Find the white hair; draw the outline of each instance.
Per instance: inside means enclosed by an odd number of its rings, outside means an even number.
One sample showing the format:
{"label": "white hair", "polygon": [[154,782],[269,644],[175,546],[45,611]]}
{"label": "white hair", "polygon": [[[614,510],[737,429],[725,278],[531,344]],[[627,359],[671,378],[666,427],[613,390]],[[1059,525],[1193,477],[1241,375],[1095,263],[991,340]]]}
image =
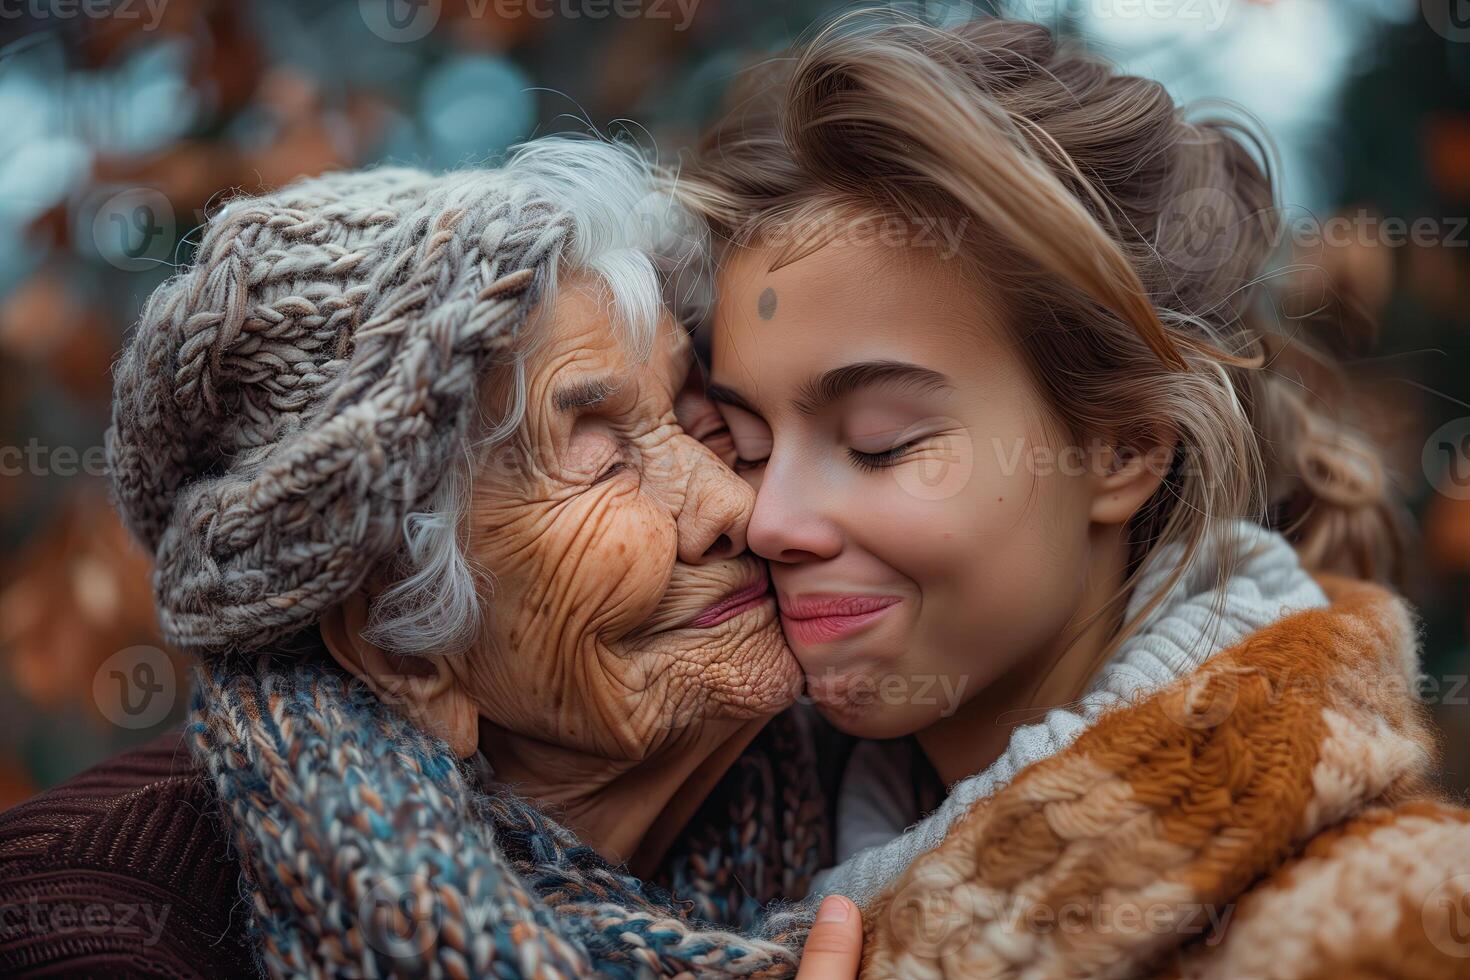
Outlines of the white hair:
{"label": "white hair", "polygon": [[660,320],[667,309],[684,323],[701,308],[698,293],[704,287],[708,252],[705,225],[676,203],[673,180],[646,155],[630,145],[591,138],[556,136],[529,141],[513,149],[502,169],[508,178],[529,186],[564,212],[571,230],[548,277],[538,309],[525,326],[511,364],[508,406],[497,420],[480,413],[458,458],[451,464],[426,509],[406,516],[398,568],[407,573],[373,600],[363,638],[396,654],[460,653],[472,647],[482,634],[486,590],[493,587],[492,571],[476,565],[466,551],[465,541],[474,475],[487,455],[519,432],[526,416],[526,360],[536,347],[563,274],[593,275],[607,288],[612,326],[635,360],[645,360],[652,351]]}

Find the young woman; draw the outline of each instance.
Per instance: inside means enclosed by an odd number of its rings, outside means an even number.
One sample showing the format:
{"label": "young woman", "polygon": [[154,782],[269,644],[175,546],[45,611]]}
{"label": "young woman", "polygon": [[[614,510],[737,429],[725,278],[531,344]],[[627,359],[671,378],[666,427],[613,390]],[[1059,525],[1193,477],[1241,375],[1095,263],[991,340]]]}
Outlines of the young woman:
{"label": "young woman", "polygon": [[[1269,170],[1229,123],[1188,120],[1157,82],[1122,75],[1032,24],[987,20],[954,29],[843,19],[789,59],[761,67],[680,181],[720,239],[709,388],[727,427],[704,433],[758,491],[746,540],[770,562],[784,629],[817,705],[837,727],[866,739],[848,760],[838,810],[838,867],[824,887],[856,898],[875,937],[868,962],[902,975],[1013,969],[1134,976],[1165,948],[1156,936],[1130,944],[1092,923],[1105,955],[1012,920],[999,938],[976,923],[1007,923],[991,900],[1036,908],[1035,876],[1056,873],[1063,852],[1090,897],[1123,878],[1157,886],[1157,830],[1182,812],[1214,820],[1189,854],[1228,876],[1210,889],[1200,868],[1173,897],[1225,905],[1329,822],[1313,792],[1328,736],[1287,749],[1308,720],[1339,709],[1324,679],[1367,670],[1368,632],[1289,657],[1305,637],[1346,636],[1347,596],[1374,596],[1354,613],[1391,632],[1410,615],[1390,593],[1327,574],[1392,575],[1402,535],[1377,451],[1341,407],[1324,401],[1333,366],[1275,314],[1265,274],[1278,228]],[[1267,725],[1247,675],[1275,691],[1308,662],[1320,683]],[[1352,773],[1363,793],[1333,810],[1332,820],[1366,807],[1388,783],[1422,778],[1429,754],[1410,766]],[[1268,811],[1235,812],[1243,772],[1301,791]],[[1415,652],[1401,630],[1384,646],[1400,680]],[[1274,753],[1244,751],[1237,727],[1273,732]],[[1016,807],[1037,821],[997,825],[983,816]],[[1454,839],[1450,864],[1470,871],[1470,840]],[[1255,943],[1230,968],[1285,948]],[[936,900],[965,914],[922,922]],[[1404,718],[1404,698],[1364,710]],[[1246,860],[1232,839],[1266,842]],[[1148,799],[1134,809],[1094,804]]]}

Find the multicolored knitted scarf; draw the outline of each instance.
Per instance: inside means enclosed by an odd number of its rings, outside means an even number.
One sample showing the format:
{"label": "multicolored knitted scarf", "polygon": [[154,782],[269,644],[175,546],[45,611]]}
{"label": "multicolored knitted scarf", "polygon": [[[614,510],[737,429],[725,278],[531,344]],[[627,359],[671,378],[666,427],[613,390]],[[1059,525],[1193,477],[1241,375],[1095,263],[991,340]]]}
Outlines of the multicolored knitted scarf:
{"label": "multicolored knitted scarf", "polygon": [[443,743],[427,736],[339,669],[295,652],[198,666],[189,730],[192,752],[214,782],[242,865],[254,932],[264,967],[274,976],[787,976],[795,972],[797,935],[780,942],[755,940],[728,930],[754,930],[761,905],[783,895],[805,893],[812,873],[830,858],[820,792],[809,777],[816,769],[799,715],[773,722],[726,778],[723,797],[730,805],[665,864],[669,880],[688,897],[684,902],[611,866],[534,806],[506,792],[484,792]]}

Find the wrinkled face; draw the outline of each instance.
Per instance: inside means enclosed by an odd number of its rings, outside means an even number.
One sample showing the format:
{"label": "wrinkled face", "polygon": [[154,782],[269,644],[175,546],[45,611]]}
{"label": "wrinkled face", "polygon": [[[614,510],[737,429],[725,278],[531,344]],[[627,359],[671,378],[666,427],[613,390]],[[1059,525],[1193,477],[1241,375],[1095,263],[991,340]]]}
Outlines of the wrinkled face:
{"label": "wrinkled face", "polygon": [[[517,734],[617,760],[640,760],[705,721],[744,721],[780,711],[800,692],[799,671],[783,640],[764,564],[746,552],[745,532],[754,495],[746,484],[676,421],[675,409],[702,401],[688,339],[666,316],[650,359],[640,363],[622,346],[609,321],[603,289],[585,279],[564,280],[527,365],[527,419],[521,436],[486,464],[475,484],[470,555],[493,574],[488,643],[475,656],[473,694],[483,718]],[[506,371],[487,381],[505,391]]]}
{"label": "wrinkled face", "polygon": [[770,560],[785,631],[817,704],[836,725],[861,736],[887,738],[920,731],[1028,658],[1042,657],[1078,611],[1090,558],[1094,493],[1085,461],[1049,436],[1042,399],[1000,325],[998,313],[977,299],[977,285],[937,258],[904,254],[883,245],[835,241],[773,272],[773,252],[761,247],[740,250],[722,268],[713,334],[710,393],[729,425],[737,469],[759,493],[747,535],[752,550]]}

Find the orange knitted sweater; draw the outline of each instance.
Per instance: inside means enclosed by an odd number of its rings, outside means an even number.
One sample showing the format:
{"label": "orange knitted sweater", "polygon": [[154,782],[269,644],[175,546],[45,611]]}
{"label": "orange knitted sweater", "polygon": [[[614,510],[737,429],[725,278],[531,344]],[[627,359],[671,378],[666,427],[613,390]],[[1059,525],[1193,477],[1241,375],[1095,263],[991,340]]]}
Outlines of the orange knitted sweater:
{"label": "orange knitted sweater", "polygon": [[1194,674],[1104,716],[1061,753],[1024,769],[1008,786],[973,806],[936,850],[916,861],[866,915],[865,977],[923,977],[1399,978],[1470,978],[1470,812],[1444,799],[1431,782],[1438,752],[1425,709],[1415,695],[1419,668],[1416,622],[1404,601],[1376,585],[1322,575],[1330,606],[1288,616],[1213,657]]}

